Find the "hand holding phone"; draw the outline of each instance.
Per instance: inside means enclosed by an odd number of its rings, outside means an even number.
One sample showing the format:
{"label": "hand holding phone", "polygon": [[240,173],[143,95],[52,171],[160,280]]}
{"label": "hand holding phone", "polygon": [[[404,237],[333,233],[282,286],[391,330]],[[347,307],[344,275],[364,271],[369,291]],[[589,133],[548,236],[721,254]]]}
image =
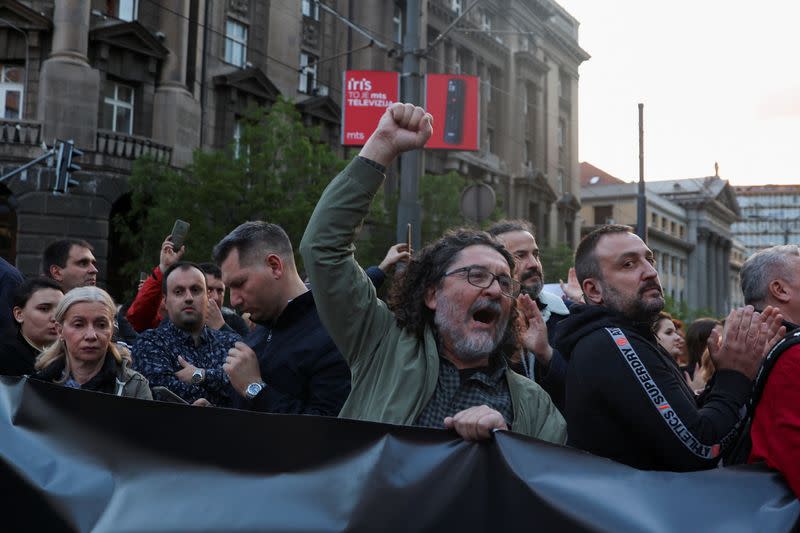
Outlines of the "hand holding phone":
{"label": "hand holding phone", "polygon": [[184,244],[186,236],[190,227],[189,223],[177,218],[172,229],[170,239],[176,252],[180,250],[180,249]]}

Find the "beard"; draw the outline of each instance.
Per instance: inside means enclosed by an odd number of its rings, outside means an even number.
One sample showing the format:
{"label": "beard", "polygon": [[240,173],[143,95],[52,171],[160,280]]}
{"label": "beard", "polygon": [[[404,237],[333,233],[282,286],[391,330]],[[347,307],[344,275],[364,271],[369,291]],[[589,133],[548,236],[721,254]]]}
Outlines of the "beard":
{"label": "beard", "polygon": [[[437,298],[437,308],[433,319],[438,333],[439,341],[450,347],[454,357],[465,363],[473,363],[489,357],[495,352],[503,339],[508,325],[508,316],[503,316],[501,305],[497,301],[485,300],[477,300],[470,308],[465,317],[460,317],[454,303],[440,295]],[[486,331],[476,331],[469,328],[469,323],[474,313],[479,310],[486,310],[496,313],[495,326],[494,332]]]}
{"label": "beard", "polygon": [[[614,287],[600,283],[603,290],[604,304],[609,308],[624,315],[628,318],[636,322],[649,322],[653,321],[664,307],[665,303],[660,285],[656,280],[645,284],[639,288],[635,296],[628,296],[623,294]],[[644,293],[652,289],[658,289],[660,294],[657,298],[644,299]]]}
{"label": "beard", "polygon": [[531,268],[522,273],[519,280],[522,286],[522,291],[530,296],[534,300],[538,298],[542,291],[544,285],[542,272],[536,268]]}

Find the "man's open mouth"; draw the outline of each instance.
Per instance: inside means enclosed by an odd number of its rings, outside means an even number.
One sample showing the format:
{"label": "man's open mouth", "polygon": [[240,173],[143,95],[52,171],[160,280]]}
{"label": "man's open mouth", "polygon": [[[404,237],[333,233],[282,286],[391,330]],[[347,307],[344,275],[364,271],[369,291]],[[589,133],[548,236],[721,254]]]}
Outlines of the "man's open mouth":
{"label": "man's open mouth", "polygon": [[472,314],[472,318],[475,322],[483,324],[492,324],[496,322],[500,316],[500,305],[496,303],[490,303],[479,306]]}

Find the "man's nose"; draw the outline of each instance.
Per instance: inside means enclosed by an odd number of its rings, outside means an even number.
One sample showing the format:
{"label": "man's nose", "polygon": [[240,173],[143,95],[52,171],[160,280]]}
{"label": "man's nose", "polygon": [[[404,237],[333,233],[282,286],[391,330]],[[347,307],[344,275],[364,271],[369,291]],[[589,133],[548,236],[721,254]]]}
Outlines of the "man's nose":
{"label": "man's nose", "polygon": [[90,264],[89,269],[89,273],[94,273],[94,274],[98,273],[98,269],[97,269],[95,264],[91,263]]}
{"label": "man's nose", "polygon": [[495,296],[501,297],[502,293],[499,279],[495,277],[489,286],[483,289],[484,292],[490,295]]}

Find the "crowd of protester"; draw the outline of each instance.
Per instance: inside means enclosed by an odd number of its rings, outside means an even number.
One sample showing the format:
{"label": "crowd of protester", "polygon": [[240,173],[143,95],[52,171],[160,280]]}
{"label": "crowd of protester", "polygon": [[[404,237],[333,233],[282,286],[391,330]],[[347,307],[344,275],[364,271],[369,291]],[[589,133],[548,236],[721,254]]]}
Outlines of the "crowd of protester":
{"label": "crowd of protester", "polygon": [[[184,250],[166,237],[159,251],[159,262],[140,284],[133,302],[118,308],[108,293],[96,286],[98,271],[91,244],[70,238],[51,243],[42,253],[42,276],[25,280],[12,265],[0,260],[0,374],[33,378],[68,387],[135,398],[280,413],[320,415],[448,429],[469,440],[489,438],[494,430],[508,430],[558,444],[564,444],[641,469],[688,471],[744,462],[762,462],[783,473],[796,495],[800,492],[800,395],[794,381],[800,376],[800,329],[800,251],[796,245],[777,246],[756,253],[745,262],[741,274],[746,307],[731,310],[724,320],[705,316],[685,325],[665,312],[663,294],[651,249],[626,226],[606,225],[581,240],[562,298],[544,290],[544,273],[534,230],[525,220],[496,222],[487,232],[466,228],[454,229],[415,252],[406,243],[390,246],[382,264],[364,269],[354,259],[354,240],[390,165],[402,152],[422,148],[432,129],[430,116],[416,106],[393,104],[359,154],[328,186],[314,211],[299,247],[308,278],[301,278],[290,239],[278,224],[251,220],[235,228],[213,248],[213,263],[194,264],[183,260]],[[385,300],[376,290],[387,285]]]}

